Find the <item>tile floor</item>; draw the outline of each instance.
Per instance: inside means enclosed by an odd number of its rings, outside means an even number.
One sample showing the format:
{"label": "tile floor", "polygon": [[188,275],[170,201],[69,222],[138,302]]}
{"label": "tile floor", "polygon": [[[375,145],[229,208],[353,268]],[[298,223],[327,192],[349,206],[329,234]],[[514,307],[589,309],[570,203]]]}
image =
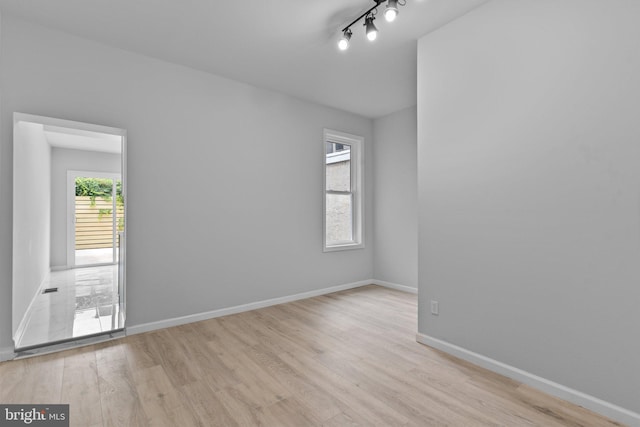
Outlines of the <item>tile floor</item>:
{"label": "tile floor", "polygon": [[45,282],[45,288],[58,287],[58,291],[53,293],[39,294],[27,315],[29,320],[21,337],[17,337],[16,348],[24,348],[120,329],[124,324],[119,301],[118,278],[118,265],[78,268],[52,272]]}
{"label": "tile floor", "polygon": [[[98,249],[84,249],[75,251],[75,265],[81,266],[82,265],[88,265],[97,264],[112,263],[114,259],[113,248],[100,248]],[[116,248],[116,261],[118,258],[119,248]]]}

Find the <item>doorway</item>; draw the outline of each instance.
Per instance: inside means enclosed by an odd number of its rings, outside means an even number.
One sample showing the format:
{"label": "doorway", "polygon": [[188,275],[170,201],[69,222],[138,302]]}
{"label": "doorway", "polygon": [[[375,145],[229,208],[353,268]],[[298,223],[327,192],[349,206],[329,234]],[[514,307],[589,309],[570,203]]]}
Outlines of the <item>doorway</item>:
{"label": "doorway", "polygon": [[68,219],[67,258],[69,267],[96,266],[114,264],[118,263],[120,241],[124,231],[124,199],[122,193],[122,182],[120,174],[90,172],[92,171],[75,171],[69,170],[67,174],[67,204]]}
{"label": "doorway", "polygon": [[13,339],[17,353],[83,340],[123,331],[125,326],[126,230],[126,131],[118,128],[19,113],[14,113],[13,294]]}

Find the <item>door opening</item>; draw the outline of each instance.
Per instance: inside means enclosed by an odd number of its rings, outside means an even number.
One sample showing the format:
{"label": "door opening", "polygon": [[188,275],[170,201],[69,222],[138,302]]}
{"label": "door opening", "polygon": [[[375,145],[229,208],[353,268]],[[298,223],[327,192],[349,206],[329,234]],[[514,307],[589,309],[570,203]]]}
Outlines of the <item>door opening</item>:
{"label": "door opening", "polygon": [[67,252],[68,266],[73,267],[118,264],[120,241],[124,228],[124,199],[122,193],[122,182],[120,174],[101,173],[82,171],[68,171],[67,184],[68,210],[68,227]]}
{"label": "door opening", "polygon": [[16,354],[30,354],[122,334],[125,325],[126,233],[126,131],[122,129],[14,112],[14,154],[12,330]]}

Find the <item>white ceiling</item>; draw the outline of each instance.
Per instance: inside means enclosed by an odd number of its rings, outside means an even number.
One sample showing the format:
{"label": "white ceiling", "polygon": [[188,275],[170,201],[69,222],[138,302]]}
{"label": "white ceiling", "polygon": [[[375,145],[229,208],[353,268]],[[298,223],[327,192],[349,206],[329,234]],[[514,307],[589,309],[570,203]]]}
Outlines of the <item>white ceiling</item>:
{"label": "white ceiling", "polygon": [[372,118],[382,116],[416,104],[416,40],[489,0],[408,0],[394,23],[387,23],[380,12],[375,22],[379,30],[379,39],[372,43],[366,40],[360,23],[355,25],[350,49],[345,52],[338,51],[336,45],[341,29],[373,4],[373,0],[248,0],[240,1],[193,0],[0,0],[0,9],[6,13],[116,47],[187,66]]}

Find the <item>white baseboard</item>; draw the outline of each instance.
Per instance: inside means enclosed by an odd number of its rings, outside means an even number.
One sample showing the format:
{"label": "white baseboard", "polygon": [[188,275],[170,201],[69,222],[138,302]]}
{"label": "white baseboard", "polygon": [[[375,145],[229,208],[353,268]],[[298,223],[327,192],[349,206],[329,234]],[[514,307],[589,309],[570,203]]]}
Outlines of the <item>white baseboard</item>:
{"label": "white baseboard", "polygon": [[418,293],[418,289],[413,287],[398,284],[374,279],[370,281],[372,282],[371,283],[376,285],[409,293],[416,294]]}
{"label": "white baseboard", "polygon": [[538,389],[549,394],[583,407],[630,426],[640,426],[640,414],[634,412],[595,397],[562,385],[501,362],[444,341],[419,333],[415,339],[420,343],[427,345],[497,373]]}
{"label": "white baseboard", "polygon": [[36,292],[33,296],[13,336],[14,343],[17,344],[20,342],[31,317],[32,308],[38,296],[43,292],[45,284],[50,276],[52,270],[50,269],[42,280]]}
{"label": "white baseboard", "polygon": [[4,348],[0,348],[0,362],[1,362],[13,359],[15,355],[12,347],[6,347]]}
{"label": "white baseboard", "polygon": [[253,310],[294,301],[313,297],[373,284],[371,280],[361,281],[297,294],[255,302],[201,313],[184,316],[136,325],[126,327],[126,335],[132,335],[151,331],[200,321]]}

